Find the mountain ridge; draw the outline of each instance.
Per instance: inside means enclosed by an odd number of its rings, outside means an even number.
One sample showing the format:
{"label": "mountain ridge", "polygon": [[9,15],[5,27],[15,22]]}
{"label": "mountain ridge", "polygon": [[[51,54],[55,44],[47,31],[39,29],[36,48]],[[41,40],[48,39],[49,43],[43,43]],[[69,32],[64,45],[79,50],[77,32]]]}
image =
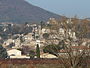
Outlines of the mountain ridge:
{"label": "mountain ridge", "polygon": [[56,18],[60,18],[60,15],[55,14],[46,10],[39,7],[33,5],[24,0],[0,0],[0,22],[11,22],[20,23],[31,22],[35,22],[46,21],[50,18],[52,17]]}

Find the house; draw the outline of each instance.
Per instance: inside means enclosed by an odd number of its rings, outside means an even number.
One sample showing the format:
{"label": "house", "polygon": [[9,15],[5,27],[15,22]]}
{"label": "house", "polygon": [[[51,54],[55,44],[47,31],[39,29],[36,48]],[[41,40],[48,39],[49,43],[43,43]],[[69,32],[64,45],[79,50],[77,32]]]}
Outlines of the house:
{"label": "house", "polygon": [[11,49],[7,51],[9,57],[10,56],[21,56],[21,51],[16,49]]}
{"label": "house", "polygon": [[56,56],[48,53],[42,53],[40,56],[40,58],[58,58]]}
{"label": "house", "polygon": [[63,28],[59,28],[59,30],[60,34],[64,35],[65,34],[65,30]]}
{"label": "house", "polygon": [[57,20],[54,18],[50,18],[48,22],[46,23],[50,24],[54,24],[52,25],[58,24]]}
{"label": "house", "polygon": [[24,36],[25,41],[26,40],[30,40],[29,41],[33,40],[33,35],[32,37],[33,33],[28,33],[28,34]]}
{"label": "house", "polygon": [[44,28],[42,28],[42,34],[46,33],[50,33],[50,29]]}
{"label": "house", "polygon": [[59,56],[63,57],[67,57],[68,53],[68,51],[63,49],[61,49],[58,54]]}
{"label": "house", "polygon": [[12,43],[14,43],[14,40],[13,39],[9,39],[5,41],[4,40],[3,46],[7,46]]}
{"label": "house", "polygon": [[14,49],[9,50],[7,52],[9,57],[12,58],[31,58],[26,56],[27,55],[22,55],[22,52],[20,50]]}
{"label": "house", "polygon": [[15,46],[16,48],[20,47],[21,42],[19,38],[18,38],[14,40]]}
{"label": "house", "polygon": [[75,57],[76,56],[79,54],[81,55],[82,53],[86,53],[86,56],[90,50],[90,48],[86,46],[70,46],[69,48],[65,49],[61,49],[58,54],[60,54],[58,55],[64,57],[68,57],[68,55],[72,53]]}

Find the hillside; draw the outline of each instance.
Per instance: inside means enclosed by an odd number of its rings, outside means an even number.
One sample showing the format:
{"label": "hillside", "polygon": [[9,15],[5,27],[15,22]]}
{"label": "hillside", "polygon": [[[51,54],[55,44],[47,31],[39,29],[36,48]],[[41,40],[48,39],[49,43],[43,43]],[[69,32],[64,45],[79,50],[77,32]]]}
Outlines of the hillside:
{"label": "hillside", "polygon": [[36,22],[45,21],[49,19],[51,17],[60,18],[60,16],[51,12],[45,10],[39,7],[33,5],[29,3],[24,0],[0,0],[0,22],[13,22],[17,23],[32,22]]}

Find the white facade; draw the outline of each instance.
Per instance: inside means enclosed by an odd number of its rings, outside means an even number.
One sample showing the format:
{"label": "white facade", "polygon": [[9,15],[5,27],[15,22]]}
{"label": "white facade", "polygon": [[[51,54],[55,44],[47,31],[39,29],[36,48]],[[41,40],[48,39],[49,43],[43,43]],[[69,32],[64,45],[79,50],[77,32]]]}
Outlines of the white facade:
{"label": "white facade", "polygon": [[[36,40],[36,45],[38,44],[40,48],[41,43],[40,45],[41,40],[40,42],[40,40]],[[34,47],[36,48],[36,46]]]}
{"label": "white facade", "polygon": [[10,56],[21,56],[21,51],[20,51],[16,49],[12,49],[7,51],[9,57]]}
{"label": "white facade", "polygon": [[14,40],[15,46],[16,47],[20,47],[20,44],[21,42],[19,38],[18,38]]}
{"label": "white facade", "polygon": [[21,51],[20,51],[16,49],[12,49],[7,51],[9,57],[12,58],[30,58],[30,57],[25,55],[21,55]]}
{"label": "white facade", "polygon": [[42,31],[42,33],[50,33],[50,29],[43,28]]}
{"label": "white facade", "polygon": [[60,34],[63,34],[64,36],[64,32],[65,32],[63,28],[60,28],[59,30]]}
{"label": "white facade", "polygon": [[28,56],[23,55],[21,56],[10,56],[10,58],[24,58],[22,59],[27,58],[31,58]]}

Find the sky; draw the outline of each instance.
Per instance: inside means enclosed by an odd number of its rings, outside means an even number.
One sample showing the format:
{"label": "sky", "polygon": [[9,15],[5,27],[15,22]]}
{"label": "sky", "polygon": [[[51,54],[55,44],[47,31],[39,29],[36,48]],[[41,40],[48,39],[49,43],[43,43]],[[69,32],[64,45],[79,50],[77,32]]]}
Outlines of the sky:
{"label": "sky", "polygon": [[66,16],[71,17],[78,15],[77,16],[77,17],[84,18],[90,17],[90,0],[27,0],[28,2],[36,6],[38,6],[49,11],[53,12],[57,14]]}

